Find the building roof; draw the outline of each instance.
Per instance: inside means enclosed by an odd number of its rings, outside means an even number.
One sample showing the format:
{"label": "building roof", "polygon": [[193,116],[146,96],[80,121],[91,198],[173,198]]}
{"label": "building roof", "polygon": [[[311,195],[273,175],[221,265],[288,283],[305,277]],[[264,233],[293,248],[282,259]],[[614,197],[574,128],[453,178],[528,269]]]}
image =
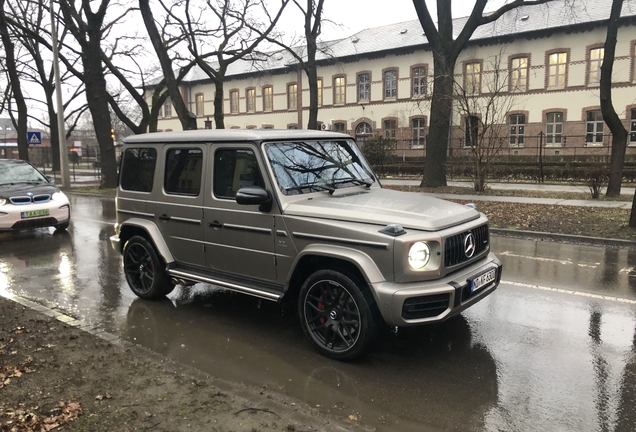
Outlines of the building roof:
{"label": "building roof", "polygon": [[[509,36],[522,37],[539,31],[556,30],[586,24],[603,22],[609,18],[612,0],[554,0],[544,4],[528,6],[521,6],[508,12],[494,22],[478,27],[471,38],[473,42]],[[361,56],[400,49],[421,47],[425,50],[428,42],[418,19],[400,23],[366,29],[346,38],[322,43],[322,48],[317,55],[317,60],[326,60],[356,56]],[[284,69],[297,63],[296,59],[285,50],[272,52],[264,61],[240,60],[229,66],[226,75],[228,77],[252,73]],[[210,79],[200,68],[194,67],[183,81],[188,82],[204,81]],[[636,17],[636,0],[624,0],[622,17]],[[468,17],[453,19],[453,36],[458,37]],[[297,52],[302,53],[303,47],[298,47]]]}

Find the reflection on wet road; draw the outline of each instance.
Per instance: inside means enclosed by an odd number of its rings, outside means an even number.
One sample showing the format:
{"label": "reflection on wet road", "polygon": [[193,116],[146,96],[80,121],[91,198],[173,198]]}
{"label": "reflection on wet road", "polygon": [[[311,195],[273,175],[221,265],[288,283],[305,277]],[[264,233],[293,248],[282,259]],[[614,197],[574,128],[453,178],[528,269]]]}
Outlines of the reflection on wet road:
{"label": "reflection on wet road", "polygon": [[67,234],[46,229],[0,235],[0,292],[20,295],[83,320],[223,380],[233,380],[281,392],[342,416],[357,415],[362,423],[386,431],[456,430],[469,431],[636,431],[636,251],[494,237],[492,246],[504,265],[503,283],[498,291],[458,317],[438,325],[400,330],[396,335],[387,330],[376,348],[365,360],[350,364],[331,361],[315,353],[301,331],[294,304],[279,305],[202,285],[176,289],[166,301],[150,302],[136,299],[126,285],[119,255],[110,249],[108,241],[115,217],[114,200],[72,196],[73,222]]}

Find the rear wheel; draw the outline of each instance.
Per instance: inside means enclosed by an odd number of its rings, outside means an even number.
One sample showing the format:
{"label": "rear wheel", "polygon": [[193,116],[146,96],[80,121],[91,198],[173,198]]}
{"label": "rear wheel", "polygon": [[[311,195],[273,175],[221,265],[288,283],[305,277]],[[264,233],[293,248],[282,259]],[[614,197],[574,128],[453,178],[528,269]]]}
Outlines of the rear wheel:
{"label": "rear wheel", "polygon": [[381,318],[373,297],[367,288],[354,276],[343,271],[327,270],[319,270],[311,275],[305,282],[301,288],[299,301],[299,312],[303,329],[318,351],[328,357],[339,360],[352,360],[361,355],[377,341]]}
{"label": "rear wheel", "polygon": [[125,244],[123,253],[124,269],[127,281],[132,291],[139,297],[145,299],[159,299],[170,293],[175,288],[165,271],[159,258],[152,244],[143,237],[139,236],[133,236]]}

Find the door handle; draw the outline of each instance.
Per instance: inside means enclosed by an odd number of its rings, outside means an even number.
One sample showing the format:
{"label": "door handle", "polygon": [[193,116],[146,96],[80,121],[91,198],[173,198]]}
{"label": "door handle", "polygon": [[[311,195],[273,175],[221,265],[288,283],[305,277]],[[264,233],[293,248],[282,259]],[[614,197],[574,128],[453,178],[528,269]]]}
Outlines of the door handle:
{"label": "door handle", "polygon": [[161,214],[163,215],[159,216],[159,220],[165,221],[169,221],[170,220],[170,216],[169,216],[165,214]]}
{"label": "door handle", "polygon": [[221,228],[222,228],[223,224],[216,220],[208,224],[208,226],[216,229]]}

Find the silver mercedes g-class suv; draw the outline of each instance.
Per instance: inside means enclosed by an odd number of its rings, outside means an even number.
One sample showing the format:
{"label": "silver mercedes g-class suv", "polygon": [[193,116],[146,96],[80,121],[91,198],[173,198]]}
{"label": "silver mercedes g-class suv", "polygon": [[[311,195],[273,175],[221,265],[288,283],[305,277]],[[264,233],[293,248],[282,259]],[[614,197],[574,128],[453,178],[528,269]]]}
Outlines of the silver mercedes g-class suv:
{"label": "silver mercedes g-class suv", "polygon": [[495,290],[501,278],[501,263],[490,250],[487,217],[470,207],[418,194],[384,189],[352,138],[345,134],[308,130],[204,130],[136,135],[124,140],[117,200],[117,222],[111,244],[122,255],[125,274],[131,290],[142,299],[158,299],[170,293],[176,285],[207,283],[272,301],[297,300],[302,329],[319,352],[334,359],[351,360],[366,351],[375,342],[383,322],[391,326],[410,326],[443,321],[474,304]]}

